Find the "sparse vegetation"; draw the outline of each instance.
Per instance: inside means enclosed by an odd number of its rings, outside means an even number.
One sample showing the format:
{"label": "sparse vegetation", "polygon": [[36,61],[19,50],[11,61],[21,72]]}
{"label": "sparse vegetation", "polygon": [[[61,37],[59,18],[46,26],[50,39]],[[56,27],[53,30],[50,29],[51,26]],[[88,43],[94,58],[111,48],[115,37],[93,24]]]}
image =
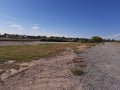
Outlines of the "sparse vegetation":
{"label": "sparse vegetation", "polygon": [[80,76],[84,74],[84,70],[82,69],[75,69],[71,70],[74,75],[79,75]]}
{"label": "sparse vegetation", "polygon": [[[72,48],[74,49],[78,46],[84,45],[81,43],[76,43],[72,42],[74,43],[62,44],[46,44],[30,45],[21,45],[5,46],[0,46],[0,62],[4,62],[10,60],[14,60],[18,62],[24,62],[33,60],[38,59],[45,57],[47,57],[57,54],[55,53],[59,53],[63,51],[67,48],[70,47],[68,48]],[[86,44],[89,45],[95,45],[93,44]]]}
{"label": "sparse vegetation", "polygon": [[7,46],[0,46],[0,52],[1,50],[0,55],[0,62],[2,62],[10,60],[14,60],[20,62],[30,61],[36,59],[38,59],[44,57],[50,56],[56,53],[58,53],[64,50],[65,48],[65,46],[64,45],[56,44],[41,44],[37,45],[23,45]]}
{"label": "sparse vegetation", "polygon": [[78,63],[85,62],[83,57],[79,58],[75,58],[72,60],[74,63]]}

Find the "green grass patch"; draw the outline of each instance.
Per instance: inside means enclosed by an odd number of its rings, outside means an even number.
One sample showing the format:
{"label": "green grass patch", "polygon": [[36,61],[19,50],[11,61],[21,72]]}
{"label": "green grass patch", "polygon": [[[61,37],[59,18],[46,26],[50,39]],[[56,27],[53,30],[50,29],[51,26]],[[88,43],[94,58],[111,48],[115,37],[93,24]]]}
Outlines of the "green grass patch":
{"label": "green grass patch", "polygon": [[66,48],[64,47],[59,44],[40,44],[38,45],[24,45],[8,46],[0,46],[0,62],[8,61],[9,60],[14,60],[19,62],[30,61],[34,59],[39,59],[45,57],[50,56],[56,53],[58,53],[64,50]]}
{"label": "green grass patch", "polygon": [[84,74],[84,70],[82,69],[75,69],[71,70],[74,75],[79,75],[80,76]]}

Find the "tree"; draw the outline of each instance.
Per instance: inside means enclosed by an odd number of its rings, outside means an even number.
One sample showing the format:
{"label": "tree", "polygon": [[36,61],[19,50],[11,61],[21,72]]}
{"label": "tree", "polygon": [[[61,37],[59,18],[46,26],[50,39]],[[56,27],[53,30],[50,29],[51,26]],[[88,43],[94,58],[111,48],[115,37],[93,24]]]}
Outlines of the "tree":
{"label": "tree", "polygon": [[91,42],[96,43],[100,43],[104,41],[101,37],[97,36],[94,36],[91,38]]}
{"label": "tree", "polygon": [[88,43],[90,40],[86,38],[81,38],[79,41],[82,43]]}

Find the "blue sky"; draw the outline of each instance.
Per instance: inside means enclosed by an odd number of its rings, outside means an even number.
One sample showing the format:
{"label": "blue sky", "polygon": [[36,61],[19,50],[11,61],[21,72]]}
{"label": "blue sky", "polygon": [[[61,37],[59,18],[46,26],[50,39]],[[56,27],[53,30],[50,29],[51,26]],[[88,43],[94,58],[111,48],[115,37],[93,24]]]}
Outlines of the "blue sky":
{"label": "blue sky", "polygon": [[16,33],[20,34],[37,35],[43,35],[52,36],[50,35],[59,36],[78,37],[90,37],[95,35],[108,37],[112,37],[116,38],[116,36],[120,36],[120,1],[118,0],[0,0],[0,33]]}

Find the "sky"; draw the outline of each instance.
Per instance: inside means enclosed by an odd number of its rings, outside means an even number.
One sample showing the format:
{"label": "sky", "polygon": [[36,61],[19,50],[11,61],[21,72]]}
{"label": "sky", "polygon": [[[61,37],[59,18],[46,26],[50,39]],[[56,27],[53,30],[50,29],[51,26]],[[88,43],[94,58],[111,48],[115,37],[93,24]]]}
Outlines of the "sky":
{"label": "sky", "polygon": [[0,0],[0,33],[20,34],[33,35],[37,35],[56,36],[77,37],[84,37],[88,38],[94,36],[100,36],[105,38],[109,38],[120,39],[120,0]]}

